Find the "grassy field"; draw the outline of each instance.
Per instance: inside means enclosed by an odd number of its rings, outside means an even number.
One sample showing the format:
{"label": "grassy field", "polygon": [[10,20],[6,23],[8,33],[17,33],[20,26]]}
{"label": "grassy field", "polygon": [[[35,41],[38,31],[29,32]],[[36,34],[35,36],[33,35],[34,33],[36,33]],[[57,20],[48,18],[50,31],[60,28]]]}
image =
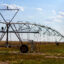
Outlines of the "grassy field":
{"label": "grassy field", "polygon": [[33,52],[34,53],[31,53],[30,48],[30,44],[28,44],[29,48],[29,52],[27,53],[23,53],[25,54],[21,53],[20,54],[19,47],[8,48],[2,47],[4,48],[0,47],[0,64],[64,64],[64,44],[60,44],[59,46],[56,46],[56,44],[35,44],[35,48]]}

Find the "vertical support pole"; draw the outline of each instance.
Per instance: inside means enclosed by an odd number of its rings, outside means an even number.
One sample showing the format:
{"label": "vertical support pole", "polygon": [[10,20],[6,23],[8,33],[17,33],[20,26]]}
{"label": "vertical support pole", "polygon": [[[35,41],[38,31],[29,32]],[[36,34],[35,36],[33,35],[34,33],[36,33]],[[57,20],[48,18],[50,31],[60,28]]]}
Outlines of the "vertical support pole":
{"label": "vertical support pole", "polygon": [[6,47],[8,47],[8,27],[9,29],[8,24],[7,22],[6,27],[7,25],[7,30],[6,41]]}
{"label": "vertical support pole", "polygon": [[31,52],[34,52],[35,50],[35,46],[33,40],[31,40],[30,44],[31,42]]}

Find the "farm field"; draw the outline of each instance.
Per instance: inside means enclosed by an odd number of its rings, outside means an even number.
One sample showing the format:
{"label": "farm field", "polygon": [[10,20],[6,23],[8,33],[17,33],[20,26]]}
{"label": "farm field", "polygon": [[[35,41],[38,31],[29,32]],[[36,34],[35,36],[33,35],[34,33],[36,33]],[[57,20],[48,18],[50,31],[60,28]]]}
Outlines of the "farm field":
{"label": "farm field", "polygon": [[[27,44],[29,48],[29,49],[28,53],[22,53],[19,51],[19,47],[14,47],[8,48],[4,47],[0,47],[0,64],[64,64],[64,44],[62,43],[58,45],[60,46],[55,45],[57,44],[50,43],[50,44],[45,43],[37,44],[36,42],[35,47],[35,48],[33,52],[30,51],[31,47],[31,45],[29,44]],[[2,43],[2,42],[1,41],[1,43]],[[25,42],[25,44],[26,44],[26,43]]]}

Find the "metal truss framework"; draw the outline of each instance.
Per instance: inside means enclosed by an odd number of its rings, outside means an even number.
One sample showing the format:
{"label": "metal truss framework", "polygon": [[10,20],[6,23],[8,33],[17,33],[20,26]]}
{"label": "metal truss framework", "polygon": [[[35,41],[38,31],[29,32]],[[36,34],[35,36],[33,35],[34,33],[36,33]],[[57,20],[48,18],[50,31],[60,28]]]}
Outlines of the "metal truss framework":
{"label": "metal truss framework", "polygon": [[[14,23],[12,21],[16,15],[18,13],[19,9],[8,9],[8,6],[7,9],[0,9],[2,11],[2,10],[6,10],[9,11],[9,10],[15,10],[16,11],[13,17],[11,18],[11,20],[8,22],[5,20],[4,16],[0,13],[0,15],[4,21],[4,22],[0,22],[0,24],[5,24],[7,26],[3,27],[3,29],[0,30],[0,41],[4,38],[5,34],[7,34],[7,38],[6,38],[7,42],[9,37],[8,37],[8,33],[11,33],[11,34],[14,33],[22,44],[22,37],[25,37],[25,35],[27,36],[31,36],[29,38],[28,37],[26,39],[28,38],[28,40],[34,40],[34,41],[47,41],[48,42],[48,41],[52,41],[53,42],[54,41],[54,42],[57,41],[59,42],[62,41],[62,39],[64,39],[64,36],[57,31],[49,27],[43,25],[39,25],[39,24],[33,24],[33,23],[29,23],[29,22],[16,22],[16,23]],[[24,35],[24,34],[26,34]],[[27,35],[27,34],[29,34]],[[22,35],[20,36],[20,35]],[[8,44],[8,42],[7,43]]]}
{"label": "metal truss framework", "polygon": [[[31,39],[31,40],[35,40],[34,38],[36,38],[36,41],[38,39],[39,41],[44,41],[43,38],[45,38],[45,41],[52,41],[53,42],[53,41],[58,41],[58,42],[61,42],[63,38],[64,39],[64,36],[57,31],[49,27],[43,25],[39,25],[40,24],[26,23],[26,22],[16,22],[16,23],[10,23],[12,27],[11,26],[9,30],[8,33],[11,33],[12,34],[12,33],[16,33],[19,34],[19,36],[20,36],[20,34],[22,34],[21,37],[18,37],[22,40],[21,38],[25,36],[22,36],[24,34],[28,36],[31,35],[29,38],[31,38],[29,40]],[[0,30],[0,33],[7,33],[7,30],[4,30],[4,31]],[[2,23],[2,24],[9,24],[9,23],[5,23],[5,22],[4,23],[3,22],[0,22],[0,23]],[[30,37],[33,36],[34,38]],[[49,39],[47,40],[47,38]],[[53,38],[51,39],[51,38]],[[53,39],[53,41],[52,40]],[[13,27],[13,28],[12,28]],[[27,34],[28,34],[28,35]],[[56,40],[57,39],[57,40]]]}

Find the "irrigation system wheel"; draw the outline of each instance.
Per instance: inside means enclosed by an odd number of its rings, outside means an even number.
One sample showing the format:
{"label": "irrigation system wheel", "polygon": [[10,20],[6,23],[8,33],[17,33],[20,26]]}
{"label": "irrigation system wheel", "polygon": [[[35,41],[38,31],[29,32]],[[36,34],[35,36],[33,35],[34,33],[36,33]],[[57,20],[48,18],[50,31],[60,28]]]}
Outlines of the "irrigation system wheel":
{"label": "irrigation system wheel", "polygon": [[56,43],[57,46],[59,46],[59,43]]}
{"label": "irrigation system wheel", "polygon": [[28,46],[24,44],[23,43],[20,47],[21,54],[22,53],[27,53],[28,51]]}

